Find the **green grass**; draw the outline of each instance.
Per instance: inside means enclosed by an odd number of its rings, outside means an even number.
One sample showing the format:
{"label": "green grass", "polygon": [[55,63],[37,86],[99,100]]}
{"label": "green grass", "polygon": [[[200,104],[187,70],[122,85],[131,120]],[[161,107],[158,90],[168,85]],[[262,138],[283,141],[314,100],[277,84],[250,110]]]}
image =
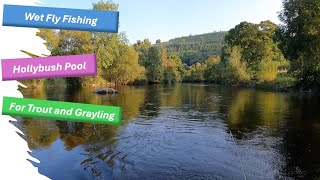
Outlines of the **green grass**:
{"label": "green grass", "polygon": [[293,77],[286,75],[278,75],[276,79],[274,81],[268,82],[261,82],[257,84],[257,88],[261,89],[265,89],[282,90],[290,90],[293,86],[295,82],[295,79]]}

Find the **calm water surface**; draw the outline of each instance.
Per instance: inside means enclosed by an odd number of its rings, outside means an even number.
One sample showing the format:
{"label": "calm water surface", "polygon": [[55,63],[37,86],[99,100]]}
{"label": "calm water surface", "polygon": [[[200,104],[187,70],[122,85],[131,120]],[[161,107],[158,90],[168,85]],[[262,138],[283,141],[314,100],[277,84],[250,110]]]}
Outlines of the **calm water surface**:
{"label": "calm water surface", "polygon": [[[33,118],[23,118],[15,124],[25,133],[25,137],[32,151],[31,155],[40,160],[41,164],[33,163],[41,173],[52,179],[153,179],[244,179],[241,162],[247,179],[308,179],[320,177],[320,98],[317,97],[268,92],[249,89],[236,89],[201,85],[179,84],[168,86],[127,86],[118,88],[121,93],[111,96],[99,96],[92,93],[93,88],[76,89],[58,88],[38,89],[34,90],[28,89],[22,91],[25,97],[31,98],[94,104],[121,106],[123,110],[122,125],[118,127],[61,121],[40,120]],[[234,140],[229,132],[233,134]]]}

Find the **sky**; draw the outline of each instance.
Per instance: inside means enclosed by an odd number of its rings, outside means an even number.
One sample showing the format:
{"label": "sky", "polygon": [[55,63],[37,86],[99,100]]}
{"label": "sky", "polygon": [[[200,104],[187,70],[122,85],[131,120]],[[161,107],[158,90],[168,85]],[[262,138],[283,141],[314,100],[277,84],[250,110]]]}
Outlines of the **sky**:
{"label": "sky", "polygon": [[[207,33],[217,31],[225,31],[231,29],[242,21],[246,21],[254,23],[258,23],[264,20],[270,20],[275,23],[279,24],[278,14],[281,10],[282,4],[282,0],[200,0],[196,1],[192,0],[113,0],[113,2],[119,4],[119,8],[120,16],[119,15],[120,27],[119,32],[125,32],[131,43],[148,38],[153,44],[158,38],[163,42],[177,37]],[[90,9],[93,3],[99,0],[43,0],[42,6],[82,9]]]}

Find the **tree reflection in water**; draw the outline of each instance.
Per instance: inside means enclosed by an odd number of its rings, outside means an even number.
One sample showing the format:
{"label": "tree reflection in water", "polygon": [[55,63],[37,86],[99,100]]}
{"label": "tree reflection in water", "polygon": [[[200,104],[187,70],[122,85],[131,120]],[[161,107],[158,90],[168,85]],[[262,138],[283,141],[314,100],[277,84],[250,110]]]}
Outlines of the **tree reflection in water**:
{"label": "tree reflection in water", "polygon": [[[120,106],[124,109],[122,123],[119,127],[62,121],[41,120],[30,118],[24,118],[15,124],[24,132],[31,149],[36,150],[34,154],[43,163],[39,164],[40,171],[50,177],[60,179],[68,176],[50,171],[48,167],[54,167],[61,170],[71,165],[74,169],[70,173],[75,177],[90,178],[95,177],[121,179],[143,179],[148,177],[161,178],[167,177],[184,178],[192,177],[203,178],[241,178],[241,171],[235,149],[238,148],[248,178],[271,178],[275,179],[292,178],[312,178],[320,176],[320,159],[316,157],[320,150],[320,113],[318,109],[320,101],[318,97],[309,97],[300,95],[260,91],[249,89],[239,89],[190,84],[176,84],[178,85],[126,86],[117,88],[120,93],[113,96],[98,96],[92,93],[93,88],[72,89],[64,88],[52,88],[31,90],[27,89],[23,92],[25,97],[40,99]],[[49,157],[45,155],[37,155],[50,151],[58,151],[59,155],[74,159],[74,162],[67,162],[49,161]],[[237,146],[233,145],[229,130],[234,134]],[[63,141],[64,150],[54,144]]]}

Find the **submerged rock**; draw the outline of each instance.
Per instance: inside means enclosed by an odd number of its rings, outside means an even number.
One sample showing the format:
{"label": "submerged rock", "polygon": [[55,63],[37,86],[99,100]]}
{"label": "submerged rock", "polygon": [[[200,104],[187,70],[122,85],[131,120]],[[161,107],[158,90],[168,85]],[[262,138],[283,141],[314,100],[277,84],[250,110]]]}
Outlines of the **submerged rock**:
{"label": "submerged rock", "polygon": [[98,89],[94,91],[94,93],[99,94],[114,94],[118,93],[118,91],[114,89],[110,88],[100,88],[102,89]]}

